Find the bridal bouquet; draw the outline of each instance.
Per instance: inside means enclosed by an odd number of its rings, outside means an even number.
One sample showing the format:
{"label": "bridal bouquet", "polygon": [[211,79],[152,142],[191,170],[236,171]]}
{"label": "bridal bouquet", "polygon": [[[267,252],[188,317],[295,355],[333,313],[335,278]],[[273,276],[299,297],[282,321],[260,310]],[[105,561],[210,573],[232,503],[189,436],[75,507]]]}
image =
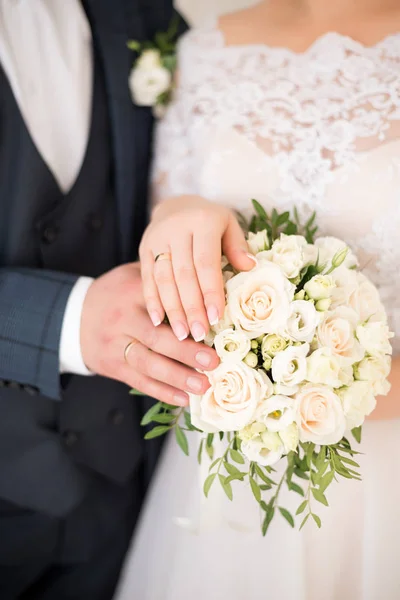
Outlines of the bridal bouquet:
{"label": "bridal bouquet", "polygon": [[[229,500],[233,500],[233,485],[240,481],[249,486],[262,512],[262,531],[264,535],[277,511],[294,527],[296,518],[280,503],[280,493],[284,485],[302,497],[296,515],[301,515],[301,528],[311,517],[320,528],[321,520],[314,510],[315,502],[328,505],[325,491],[337,477],[360,480],[356,454],[348,437],[349,431],[359,443],[364,419],[375,409],[377,396],[386,395],[389,390],[388,376],[391,363],[390,333],[385,312],[376,288],[358,268],[357,259],[343,241],[329,237],[316,238],[315,215],[301,228],[297,214],[292,221],[288,213],[268,215],[260,204],[253,200],[256,213],[248,228],[248,244],[257,259],[257,265],[251,272],[237,272],[224,259],[222,263],[226,293],[226,309],[223,319],[212,329],[208,340],[220,357],[220,365],[208,375],[211,386],[203,396],[191,395],[190,412],[157,402],[144,417],[143,424],[157,424],[145,437],[153,438],[174,429],[177,441],[184,452],[188,453],[187,431],[201,432],[198,460],[210,460],[209,473],[203,485],[206,497],[214,484],[221,485]],[[224,443],[222,455],[215,456],[214,441],[219,438]],[[285,467],[278,480],[273,466],[284,460]]]}

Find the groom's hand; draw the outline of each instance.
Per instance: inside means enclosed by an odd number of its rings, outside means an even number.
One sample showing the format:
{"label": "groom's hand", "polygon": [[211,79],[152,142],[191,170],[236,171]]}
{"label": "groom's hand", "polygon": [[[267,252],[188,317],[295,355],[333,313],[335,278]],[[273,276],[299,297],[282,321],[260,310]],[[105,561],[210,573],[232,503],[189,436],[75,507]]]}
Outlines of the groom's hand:
{"label": "groom's hand", "polygon": [[[130,264],[116,268],[93,282],[87,294],[83,308],[81,326],[81,346],[83,358],[88,369],[102,376],[122,381],[129,386],[166,403],[182,406],[188,404],[188,392],[203,394],[209,386],[207,378],[194,369],[209,370],[214,369],[219,363],[215,352],[206,346],[190,340],[178,341],[169,326],[163,325],[155,328],[149,317],[143,296],[139,264]],[[124,352],[132,341],[128,352]]]}

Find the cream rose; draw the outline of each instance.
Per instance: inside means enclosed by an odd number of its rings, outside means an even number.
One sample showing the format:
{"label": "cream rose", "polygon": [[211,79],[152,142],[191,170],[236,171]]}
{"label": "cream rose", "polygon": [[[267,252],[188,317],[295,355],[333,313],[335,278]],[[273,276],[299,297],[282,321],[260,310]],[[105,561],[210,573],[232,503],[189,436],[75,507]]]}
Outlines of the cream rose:
{"label": "cream rose", "polygon": [[319,321],[319,315],[314,306],[311,302],[303,300],[294,300],[290,306],[290,314],[286,324],[285,325],[284,336],[288,336],[292,341],[299,342],[312,342]]}
{"label": "cream rose", "polygon": [[279,436],[283,442],[285,453],[287,454],[292,451],[296,451],[298,447],[299,441],[299,432],[296,423],[293,423],[286,428],[286,429],[279,432]]}
{"label": "cream rose", "polygon": [[277,433],[265,431],[256,435],[250,435],[245,431],[239,432],[239,437],[242,439],[241,450],[248,460],[266,466],[270,466],[276,463],[282,458],[284,451],[284,446],[280,437]]}
{"label": "cream rose", "polygon": [[335,356],[339,357],[348,364],[352,364],[362,359],[364,355],[364,351],[356,337],[355,333],[359,320],[357,314],[350,308],[344,306],[334,309],[336,310],[325,312],[323,318],[317,329],[317,339],[319,346],[329,348]]}
{"label": "cream rose", "polygon": [[351,386],[341,389],[338,393],[341,399],[346,421],[346,429],[352,429],[363,424],[366,417],[372,413],[376,406],[376,399],[370,386],[369,382],[359,381],[355,381]]}
{"label": "cream rose", "polygon": [[315,384],[306,384],[296,396],[297,408],[297,423],[299,430],[300,441],[305,442],[311,442],[321,445],[326,445],[338,443],[342,438],[345,432],[346,424],[344,413],[339,397],[328,386]]}
{"label": "cream rose", "polygon": [[274,357],[272,363],[272,376],[275,383],[278,384],[280,390],[287,395],[291,395],[297,392],[299,384],[303,383],[306,378],[307,372],[307,355],[310,349],[310,345],[306,343],[299,346],[291,346],[287,348]]}
{"label": "cream rose", "polygon": [[314,244],[318,251],[318,261],[321,266],[326,265],[326,271],[330,269],[334,258],[347,251],[345,258],[341,265],[349,269],[358,266],[358,261],[356,257],[344,241],[331,236],[326,237],[321,237],[316,240]]}
{"label": "cream rose", "polygon": [[386,314],[377,289],[372,283],[364,274],[341,267],[333,273],[336,286],[332,293],[332,309],[345,305],[354,310],[357,314],[361,323],[365,322],[371,319],[376,320],[386,321]]}
{"label": "cream rose", "polygon": [[293,297],[294,287],[287,279],[280,268],[272,263],[264,263],[250,272],[240,273],[227,282],[227,305],[229,313],[236,327],[241,330],[252,340],[264,334],[277,333],[284,327],[290,313],[290,302]]}
{"label": "cream rose", "polygon": [[329,348],[320,348],[313,352],[307,359],[307,373],[305,379],[311,383],[324,384],[334,388],[339,388],[345,385],[349,385],[353,380],[353,371],[351,365],[343,365],[342,361],[338,356],[334,355]]}
{"label": "cream rose", "polygon": [[259,405],[256,414],[256,418],[257,422],[262,423],[270,432],[279,432],[285,429],[296,420],[295,409],[295,404],[293,399],[282,395],[274,395]]}
{"label": "cream rose", "polygon": [[215,336],[214,343],[215,349],[218,355],[223,362],[241,362],[251,350],[251,342],[247,336],[240,331],[234,330],[231,328],[223,331]]}
{"label": "cream rose", "polygon": [[268,357],[273,357],[275,356],[287,348],[289,342],[282,337],[276,334],[272,334],[264,337],[261,344],[261,350],[264,361]]}
{"label": "cream rose", "polygon": [[161,57],[159,50],[153,49],[148,49],[143,52],[136,62],[135,67],[140,69],[149,70],[162,66]]}
{"label": "cream rose", "polygon": [[316,301],[329,299],[331,297],[333,289],[336,287],[333,279],[331,276],[325,275],[320,274],[315,276],[311,279],[304,285],[304,289],[308,297]]}
{"label": "cream rose", "polygon": [[307,246],[307,243],[304,237],[295,235],[288,236],[284,234],[281,234],[280,238],[274,241],[270,251],[268,253],[268,258],[274,263],[280,266],[289,279],[295,279],[299,274],[305,263],[305,250]]}
{"label": "cream rose", "polygon": [[140,106],[146,106],[150,107],[155,105],[159,96],[165,92],[170,88],[172,81],[171,73],[165,68],[161,66],[156,66],[152,68],[142,68],[137,66],[132,69],[129,79],[129,85],[133,101]]}
{"label": "cream rose", "polygon": [[391,360],[390,356],[381,354],[382,355],[376,354],[378,355],[365,357],[354,369],[354,375],[356,380],[368,382],[375,396],[383,396],[387,395],[390,389],[390,385],[387,379],[389,375],[391,367]]}
{"label": "cream rose", "polygon": [[357,337],[363,349],[370,355],[388,354],[392,355],[392,348],[389,340],[395,335],[390,332],[388,325],[384,322],[380,321],[375,322],[371,321],[357,327],[356,332]]}
{"label": "cream rose", "polygon": [[246,426],[253,418],[259,403],[266,398],[268,391],[267,377],[263,373],[249,367],[243,363],[229,363],[222,363],[213,371],[207,374],[210,382],[211,387],[207,390],[203,396],[190,395],[190,403],[192,422],[195,427],[208,433],[213,433],[217,431],[236,431]]}
{"label": "cream rose", "polygon": [[263,230],[256,233],[249,232],[247,240],[248,245],[249,249],[252,254],[256,255],[260,252],[266,251],[269,247],[269,243],[267,231]]}

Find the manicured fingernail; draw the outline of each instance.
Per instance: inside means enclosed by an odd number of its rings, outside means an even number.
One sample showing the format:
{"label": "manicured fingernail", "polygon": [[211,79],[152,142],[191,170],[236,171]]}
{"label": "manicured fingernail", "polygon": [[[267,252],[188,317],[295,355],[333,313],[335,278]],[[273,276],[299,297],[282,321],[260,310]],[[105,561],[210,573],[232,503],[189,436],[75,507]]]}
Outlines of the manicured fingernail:
{"label": "manicured fingernail", "polygon": [[173,398],[175,403],[180,406],[187,406],[189,402],[189,396],[188,398],[187,394],[181,393],[176,393]]}
{"label": "manicured fingernail", "polygon": [[160,325],[161,323],[161,318],[158,312],[154,311],[151,311],[150,313],[150,317],[154,326],[156,327]]}
{"label": "manicured fingernail", "polygon": [[252,254],[250,253],[246,253],[246,256],[254,262],[256,266],[258,263],[257,258]]}
{"label": "manicured fingernail", "polygon": [[194,392],[201,392],[203,387],[202,380],[196,377],[189,377],[187,380],[187,384],[190,390]]}
{"label": "manicured fingernail", "polygon": [[200,352],[196,354],[196,360],[201,366],[206,368],[210,366],[212,361],[211,357],[208,353],[204,352]]}
{"label": "manicured fingernail", "polygon": [[186,327],[183,323],[179,322],[176,322],[171,325],[175,335],[178,339],[180,341],[182,341],[188,337],[188,331]]}
{"label": "manicured fingernail", "polygon": [[210,305],[207,309],[207,314],[210,325],[213,326],[217,324],[219,320],[219,316],[217,307],[213,305]]}
{"label": "manicured fingernail", "polygon": [[204,340],[206,335],[206,333],[204,327],[200,323],[196,322],[194,324],[193,322],[191,329],[192,335],[193,337],[196,342],[200,342]]}

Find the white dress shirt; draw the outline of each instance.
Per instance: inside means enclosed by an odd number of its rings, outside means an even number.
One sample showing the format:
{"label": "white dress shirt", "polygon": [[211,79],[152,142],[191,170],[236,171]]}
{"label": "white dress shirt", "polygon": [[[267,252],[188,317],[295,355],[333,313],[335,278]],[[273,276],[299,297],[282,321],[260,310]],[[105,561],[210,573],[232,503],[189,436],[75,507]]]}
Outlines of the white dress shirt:
{"label": "white dress shirt", "polygon": [[[90,27],[80,0],[0,0],[0,60],[31,137],[42,157],[64,193],[71,189],[78,176],[83,163],[90,131],[93,72],[92,41]],[[60,347],[60,372],[90,375],[83,361],[80,346],[80,325],[83,303],[92,278],[80,278],[74,287],[68,300],[62,328]]]}

